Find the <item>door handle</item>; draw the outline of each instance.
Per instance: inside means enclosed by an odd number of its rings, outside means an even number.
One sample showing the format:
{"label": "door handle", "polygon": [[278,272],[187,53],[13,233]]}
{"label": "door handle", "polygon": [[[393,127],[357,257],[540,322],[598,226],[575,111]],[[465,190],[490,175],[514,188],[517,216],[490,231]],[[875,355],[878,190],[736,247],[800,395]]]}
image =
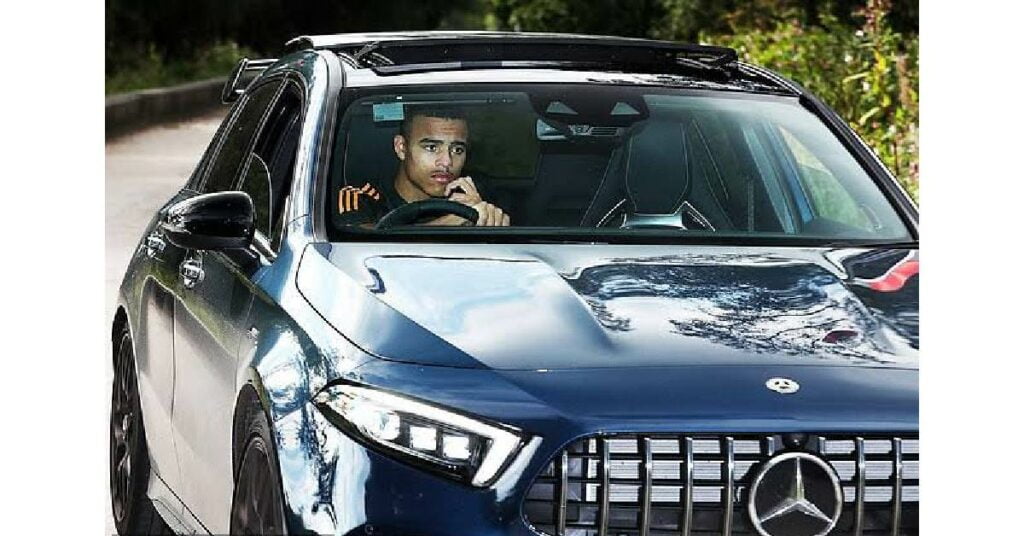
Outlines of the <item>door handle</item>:
{"label": "door handle", "polygon": [[197,284],[203,280],[204,272],[201,259],[193,257],[189,257],[181,263],[179,273],[182,279],[185,288],[190,289],[194,288]]}
{"label": "door handle", "polygon": [[155,258],[166,249],[166,241],[157,233],[152,233],[145,238],[145,247],[147,256],[151,258]]}

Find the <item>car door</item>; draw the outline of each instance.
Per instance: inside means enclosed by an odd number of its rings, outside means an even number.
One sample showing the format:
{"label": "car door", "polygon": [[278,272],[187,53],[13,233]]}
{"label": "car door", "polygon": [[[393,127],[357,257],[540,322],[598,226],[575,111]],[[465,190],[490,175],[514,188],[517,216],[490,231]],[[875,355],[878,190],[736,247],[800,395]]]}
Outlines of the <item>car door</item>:
{"label": "car door", "polygon": [[[172,489],[179,484],[179,473],[171,426],[173,405],[174,369],[173,343],[175,298],[174,289],[177,284],[177,270],[183,253],[171,245],[158,226],[153,225],[139,247],[149,267],[140,271],[147,274],[141,284],[138,328],[133,335],[136,346],[140,403],[142,410],[152,471]],[[181,197],[175,196],[167,205],[168,207]],[[156,219],[163,217],[162,208]]]}
{"label": "car door", "polygon": [[[200,177],[221,144],[240,107],[240,103],[230,112],[213,138],[187,185],[159,209],[141,242],[139,252],[145,265],[138,270],[146,275],[141,284],[139,322],[133,335],[136,345],[137,363],[139,370],[140,395],[152,471],[172,490],[180,487],[179,469],[173,440],[172,419],[174,388],[174,350],[173,345],[175,294],[179,276],[178,272],[185,252],[171,244],[158,225],[170,206],[194,194],[191,187]],[[173,509],[175,505],[164,505]]]}
{"label": "car door", "polygon": [[229,134],[225,149],[211,168],[204,192],[242,190],[249,194],[255,206],[256,228],[253,247],[243,250],[207,251],[187,251],[184,259],[179,299],[181,307],[175,311],[175,333],[174,340],[176,371],[174,425],[182,478],[181,494],[186,506],[205,528],[216,533],[227,531],[233,483],[231,438],[236,381],[236,358],[239,345],[248,333],[243,327],[255,290],[255,278],[273,259],[271,248],[276,201],[281,192],[279,175],[289,176],[296,147],[281,149],[286,132],[296,132],[298,108],[291,91],[283,97],[280,81],[254,89],[240,119],[240,125]]}

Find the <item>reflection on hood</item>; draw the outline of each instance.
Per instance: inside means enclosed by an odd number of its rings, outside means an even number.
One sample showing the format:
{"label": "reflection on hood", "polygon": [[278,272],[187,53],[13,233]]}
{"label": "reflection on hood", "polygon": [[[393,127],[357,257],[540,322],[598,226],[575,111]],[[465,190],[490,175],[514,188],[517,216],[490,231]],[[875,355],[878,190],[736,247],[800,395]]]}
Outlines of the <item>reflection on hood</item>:
{"label": "reflection on hood", "polygon": [[[340,331],[365,350],[385,358],[418,363],[508,370],[725,364],[742,365],[820,364],[824,365],[917,367],[917,276],[904,269],[896,279],[885,275],[907,259],[907,251],[770,248],[733,248],[660,246],[474,245],[343,245],[321,245],[305,254],[297,283],[304,296]],[[890,278],[878,285],[876,278]]]}
{"label": "reflection on hood", "polygon": [[575,277],[567,277],[566,282],[582,295],[603,327],[617,331],[630,331],[631,327],[629,306],[618,304],[630,298],[653,298],[676,334],[700,338],[745,351],[763,353],[808,354],[824,352],[865,360],[886,361],[895,350],[885,334],[885,328],[871,311],[831,273],[816,265],[763,256],[687,256],[684,264],[610,264],[588,267]]}

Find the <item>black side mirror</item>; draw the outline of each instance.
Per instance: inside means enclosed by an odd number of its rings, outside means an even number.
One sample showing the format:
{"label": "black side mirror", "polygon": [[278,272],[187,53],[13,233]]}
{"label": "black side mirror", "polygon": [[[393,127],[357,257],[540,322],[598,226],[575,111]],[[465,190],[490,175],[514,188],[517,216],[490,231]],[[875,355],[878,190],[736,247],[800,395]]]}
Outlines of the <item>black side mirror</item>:
{"label": "black side mirror", "polygon": [[248,193],[237,191],[227,191],[199,195],[180,201],[169,208],[160,226],[170,241],[178,247],[189,249],[210,250],[240,248],[247,248],[252,240],[255,227],[255,212],[253,203]]}

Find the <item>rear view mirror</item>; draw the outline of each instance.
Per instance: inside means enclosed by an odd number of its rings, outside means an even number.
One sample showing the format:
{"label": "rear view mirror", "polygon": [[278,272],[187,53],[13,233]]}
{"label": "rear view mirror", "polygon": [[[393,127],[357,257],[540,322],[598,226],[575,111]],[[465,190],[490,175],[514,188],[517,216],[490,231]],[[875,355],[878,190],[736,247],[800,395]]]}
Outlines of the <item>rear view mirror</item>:
{"label": "rear view mirror", "polygon": [[255,227],[255,213],[252,201],[248,194],[238,191],[226,191],[199,195],[180,201],[169,208],[160,225],[169,240],[179,248],[207,250],[246,248],[251,243]]}

